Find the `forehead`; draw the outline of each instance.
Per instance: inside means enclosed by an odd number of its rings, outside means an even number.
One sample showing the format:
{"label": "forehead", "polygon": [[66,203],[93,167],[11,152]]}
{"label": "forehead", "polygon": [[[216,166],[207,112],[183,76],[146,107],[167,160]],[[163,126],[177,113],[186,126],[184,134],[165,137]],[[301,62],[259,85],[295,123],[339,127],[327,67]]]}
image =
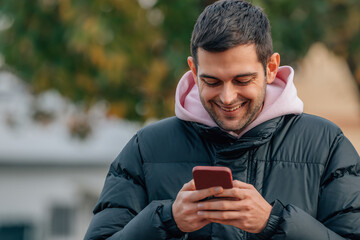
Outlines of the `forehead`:
{"label": "forehead", "polygon": [[199,74],[203,73],[210,74],[220,77],[221,76],[227,77],[230,75],[234,76],[242,73],[249,72],[258,72],[263,71],[262,65],[258,59],[255,44],[249,44],[245,45],[240,45],[227,50],[222,52],[213,52],[207,51],[201,48],[198,49],[198,70]]}

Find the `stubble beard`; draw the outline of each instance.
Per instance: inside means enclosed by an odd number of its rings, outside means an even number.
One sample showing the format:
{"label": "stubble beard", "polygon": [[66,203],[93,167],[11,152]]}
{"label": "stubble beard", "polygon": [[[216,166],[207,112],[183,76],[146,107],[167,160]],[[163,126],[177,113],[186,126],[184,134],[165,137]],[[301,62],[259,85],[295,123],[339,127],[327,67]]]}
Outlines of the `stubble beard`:
{"label": "stubble beard", "polygon": [[[266,88],[266,84],[265,87],[262,92],[260,96],[259,101],[250,101],[243,107],[247,108],[245,113],[241,118],[237,120],[237,126],[235,127],[226,126],[226,119],[222,120],[221,118],[216,112],[215,108],[217,108],[217,107],[214,101],[209,101],[207,105],[203,98],[200,97],[201,102],[205,109],[213,120],[219,127],[225,131],[229,131],[234,132],[237,134],[239,134],[256,119],[262,110],[263,105],[265,97]],[[252,104],[253,106],[250,105]]]}

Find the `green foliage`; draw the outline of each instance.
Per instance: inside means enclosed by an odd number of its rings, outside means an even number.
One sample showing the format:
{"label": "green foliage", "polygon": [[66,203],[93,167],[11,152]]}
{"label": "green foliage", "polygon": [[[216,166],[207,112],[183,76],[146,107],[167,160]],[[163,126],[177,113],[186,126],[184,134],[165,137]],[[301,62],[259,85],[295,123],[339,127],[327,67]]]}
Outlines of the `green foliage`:
{"label": "green foliage", "polygon": [[[159,1],[156,6],[145,8],[140,7],[137,1],[117,0],[72,1],[68,0],[62,0],[16,1],[8,0],[1,2],[0,18],[14,21],[10,28],[0,32],[0,51],[5,57],[5,63],[15,69],[23,79],[29,82],[35,93],[51,88],[56,88],[64,95],[74,100],[89,105],[101,99],[107,100],[109,104],[109,114],[115,115],[129,119],[144,120],[150,117],[164,117],[172,114],[174,102],[174,91],[178,77],[186,70],[186,58],[189,53],[187,46],[193,23],[200,10],[195,1]],[[189,12],[188,5],[194,6]]]}
{"label": "green foliage", "polygon": [[[204,7],[214,1],[186,0],[140,0],[136,1],[122,0],[95,0],[91,1],[49,0],[26,1],[0,0],[0,52],[4,56],[6,64],[16,70],[21,77],[30,83],[35,93],[51,88],[56,88],[64,95],[75,101],[90,105],[99,100],[106,100],[109,104],[109,114],[129,119],[143,121],[152,117],[160,118],[173,115],[174,92],[178,79],[187,69],[186,57],[190,54],[189,45],[192,29],[197,17]],[[262,6],[269,16],[273,30],[274,50],[281,53],[283,64],[291,64],[304,55],[311,44],[316,41],[323,41],[333,50],[347,59],[352,71],[360,83],[360,0],[254,0],[253,2]]]}
{"label": "green foliage", "polygon": [[256,3],[260,4],[268,15],[271,22],[274,45],[274,50],[280,52],[282,57],[282,64],[293,64],[306,53],[312,43],[319,41],[324,43],[333,51],[346,59],[353,74],[357,80],[360,87],[360,1],[356,0],[294,0],[290,1],[286,0],[257,0]]}

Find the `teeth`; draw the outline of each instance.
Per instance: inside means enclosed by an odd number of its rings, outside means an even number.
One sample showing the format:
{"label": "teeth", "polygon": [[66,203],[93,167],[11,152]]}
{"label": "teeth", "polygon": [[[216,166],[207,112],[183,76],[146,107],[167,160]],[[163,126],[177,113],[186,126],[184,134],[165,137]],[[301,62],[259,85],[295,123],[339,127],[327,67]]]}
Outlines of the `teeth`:
{"label": "teeth", "polygon": [[232,108],[228,109],[230,108],[225,108],[221,107],[221,109],[225,111],[230,112],[234,111],[240,108],[241,106],[240,104],[239,106]]}

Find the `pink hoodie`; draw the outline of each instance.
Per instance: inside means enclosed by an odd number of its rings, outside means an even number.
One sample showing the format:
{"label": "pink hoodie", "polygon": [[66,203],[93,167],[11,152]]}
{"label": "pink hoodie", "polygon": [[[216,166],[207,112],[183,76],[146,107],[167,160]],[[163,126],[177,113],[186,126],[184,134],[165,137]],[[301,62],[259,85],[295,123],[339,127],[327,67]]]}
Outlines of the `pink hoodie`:
{"label": "pink hoodie", "polygon": [[[301,114],[303,111],[303,103],[297,95],[297,91],[293,82],[294,70],[288,66],[279,67],[276,77],[273,83],[267,85],[266,94],[263,109],[256,119],[243,130],[240,134],[230,133],[240,138],[245,133],[256,126],[268,120],[287,114]],[[189,71],[183,75],[179,82],[176,90],[175,103],[175,113],[177,117],[183,120],[197,122],[212,127],[217,126],[203,106],[200,100],[198,88],[193,78],[191,71]]]}

